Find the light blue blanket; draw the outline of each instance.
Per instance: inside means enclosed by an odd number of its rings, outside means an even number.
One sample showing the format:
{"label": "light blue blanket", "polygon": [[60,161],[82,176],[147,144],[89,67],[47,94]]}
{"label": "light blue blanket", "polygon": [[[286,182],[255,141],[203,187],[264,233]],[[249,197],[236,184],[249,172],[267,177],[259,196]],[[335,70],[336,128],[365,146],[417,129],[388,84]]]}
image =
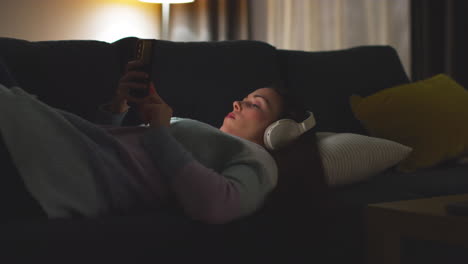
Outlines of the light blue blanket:
{"label": "light blue blanket", "polygon": [[116,181],[128,179],[125,175],[126,170],[119,162],[114,140],[101,129],[93,124],[75,115],[48,106],[18,87],[9,89],[0,84],[0,132],[16,166],[27,188],[39,202],[50,218],[69,217],[77,214],[92,217],[106,213],[113,208],[130,206],[124,202],[129,200],[127,190],[110,190],[105,182],[111,180]]}

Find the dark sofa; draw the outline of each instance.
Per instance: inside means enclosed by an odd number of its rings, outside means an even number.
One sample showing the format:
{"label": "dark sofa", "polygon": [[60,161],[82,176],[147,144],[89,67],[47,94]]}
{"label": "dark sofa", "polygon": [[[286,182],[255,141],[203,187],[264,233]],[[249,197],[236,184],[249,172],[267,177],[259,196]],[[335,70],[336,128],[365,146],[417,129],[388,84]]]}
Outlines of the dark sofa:
{"label": "dark sofa", "polygon": [[[159,263],[175,263],[190,261],[197,263],[330,263],[365,263],[365,228],[364,207],[369,203],[462,193],[468,191],[468,167],[449,164],[409,174],[396,173],[391,169],[365,182],[334,188],[326,188],[322,179],[309,180],[307,176],[307,163],[292,170],[290,174],[302,174],[302,178],[294,175],[302,188],[281,193],[286,200],[275,199],[253,215],[225,225],[209,225],[190,220],[179,211],[171,209],[125,216],[111,216],[95,219],[29,220],[5,223],[0,227],[2,256],[15,257],[17,263],[23,260],[43,260],[52,262]],[[352,114],[348,100],[350,94],[370,95],[382,89],[409,82],[395,50],[388,46],[363,46],[350,49],[324,52],[311,52],[280,50],[265,43],[254,41],[194,42],[175,42],[155,40],[154,79],[158,92],[174,110],[174,116],[194,118],[216,126],[220,125],[225,114],[229,112],[233,101],[255,89],[269,84],[278,79],[284,80],[287,88],[306,106],[313,111],[318,122],[314,131],[348,132],[368,134]],[[125,64],[133,55],[136,38],[130,37],[111,43],[88,40],[30,42],[16,39],[0,38],[0,54],[19,86],[51,105],[74,113],[92,121],[98,106],[112,97]],[[307,135],[295,142],[295,147],[306,149],[314,137]],[[137,124],[136,112],[131,112],[125,121],[126,125]],[[410,245],[407,255],[424,250],[424,245]]]}

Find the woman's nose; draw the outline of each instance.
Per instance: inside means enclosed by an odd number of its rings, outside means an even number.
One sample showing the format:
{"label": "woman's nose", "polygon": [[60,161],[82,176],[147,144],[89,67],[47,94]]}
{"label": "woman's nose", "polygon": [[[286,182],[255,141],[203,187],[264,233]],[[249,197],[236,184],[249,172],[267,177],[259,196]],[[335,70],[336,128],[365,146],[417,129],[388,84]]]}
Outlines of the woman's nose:
{"label": "woman's nose", "polygon": [[235,111],[240,111],[242,108],[241,103],[238,101],[234,101],[233,103],[233,107]]}

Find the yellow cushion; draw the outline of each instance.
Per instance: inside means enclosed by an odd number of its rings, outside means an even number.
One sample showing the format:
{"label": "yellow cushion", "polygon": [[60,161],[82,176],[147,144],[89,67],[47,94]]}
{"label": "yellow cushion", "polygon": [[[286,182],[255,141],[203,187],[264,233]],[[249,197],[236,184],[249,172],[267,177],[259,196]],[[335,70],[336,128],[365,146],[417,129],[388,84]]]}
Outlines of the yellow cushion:
{"label": "yellow cushion", "polygon": [[397,169],[401,171],[411,171],[422,168],[428,168],[436,165],[444,161],[458,157],[468,151],[468,91],[448,76],[442,73],[431,78],[386,89],[365,98],[354,95],[350,97],[350,104],[356,118],[360,120],[371,136],[388,139],[413,148],[412,153],[400,163]]}

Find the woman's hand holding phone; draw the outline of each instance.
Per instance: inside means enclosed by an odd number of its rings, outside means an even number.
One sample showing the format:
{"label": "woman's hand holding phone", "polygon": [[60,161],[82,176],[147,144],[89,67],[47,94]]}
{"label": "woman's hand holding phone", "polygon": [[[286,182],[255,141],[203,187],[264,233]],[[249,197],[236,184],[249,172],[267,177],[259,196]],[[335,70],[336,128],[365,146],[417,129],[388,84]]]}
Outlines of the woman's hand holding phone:
{"label": "woman's hand holding phone", "polygon": [[129,61],[126,66],[125,72],[119,80],[117,89],[115,94],[112,100],[108,105],[108,110],[114,113],[122,113],[128,110],[129,106],[127,101],[135,101],[138,99],[133,97],[129,94],[129,90],[135,90],[148,91],[149,87],[149,77],[147,73],[139,71],[137,70],[144,64],[140,61]]}
{"label": "woman's hand holding phone", "polygon": [[141,118],[145,123],[149,123],[151,127],[155,127],[164,126],[169,127],[170,123],[170,120],[172,116],[173,112],[172,108],[162,99],[156,91],[153,83],[151,81],[150,86],[150,91],[148,96],[142,99],[137,99],[138,101]]}
{"label": "woman's hand holding phone", "polygon": [[119,81],[119,85],[117,91],[117,95],[121,95],[121,97],[130,101],[135,101],[139,99],[145,97],[135,97],[133,93],[144,94],[148,95],[149,87],[149,74],[140,69],[144,66],[143,62],[138,60],[129,61],[126,66],[126,70],[124,74]]}
{"label": "woman's hand holding phone", "polygon": [[[109,111],[116,113],[122,113],[128,110],[128,102],[134,103],[138,105],[140,116],[143,122],[148,123],[153,127],[162,126],[169,126],[173,112],[171,107],[165,103],[156,91],[153,83],[149,79],[149,75],[146,73],[140,70],[144,64],[141,60],[137,60],[127,62],[125,73],[119,81],[115,96],[109,105]],[[148,95],[144,97],[134,97],[130,91],[140,91]]]}

